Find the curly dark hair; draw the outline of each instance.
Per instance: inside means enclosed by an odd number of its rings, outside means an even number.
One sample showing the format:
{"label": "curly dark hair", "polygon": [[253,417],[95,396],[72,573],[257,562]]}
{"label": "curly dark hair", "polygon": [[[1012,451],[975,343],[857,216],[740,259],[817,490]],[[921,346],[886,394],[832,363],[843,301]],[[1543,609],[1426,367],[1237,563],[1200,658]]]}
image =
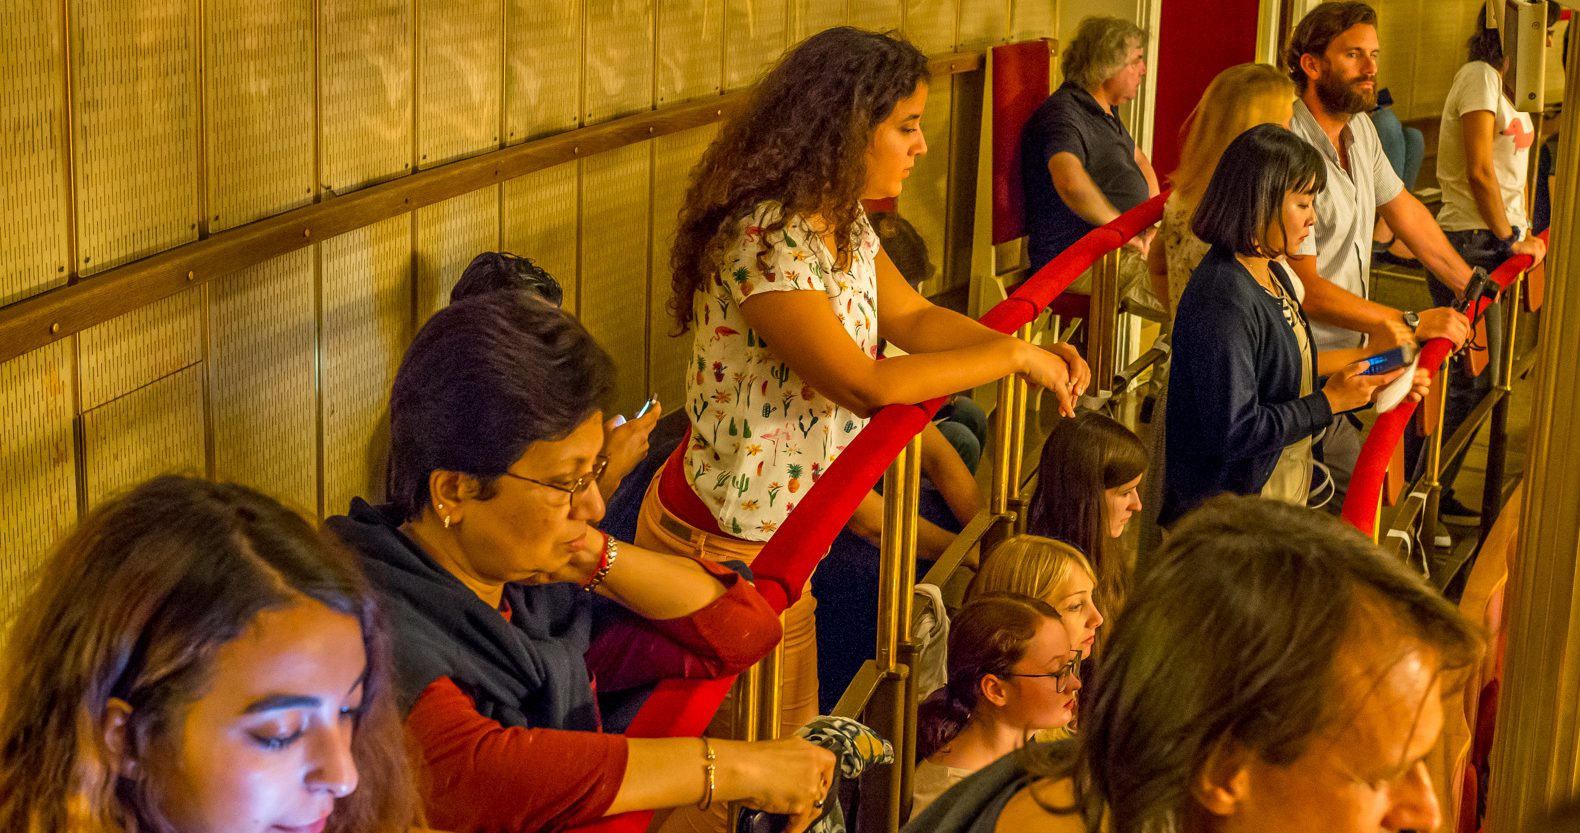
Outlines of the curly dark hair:
{"label": "curly dark hair", "polygon": [[752,90],[743,109],[727,121],[694,170],[679,218],[671,259],[673,292],[667,307],[677,322],[676,335],[687,331],[693,319],[693,296],[715,270],[717,259],[736,236],[738,223],[765,201],[776,201],[783,209],[763,227],[765,241],[795,215],[817,215],[832,226],[837,261],[843,269],[851,260],[851,232],[861,215],[860,198],[866,175],[865,152],[876,127],[891,114],[896,104],[929,80],[928,60],[916,47],[899,37],[840,26],[820,32],[791,50]]}

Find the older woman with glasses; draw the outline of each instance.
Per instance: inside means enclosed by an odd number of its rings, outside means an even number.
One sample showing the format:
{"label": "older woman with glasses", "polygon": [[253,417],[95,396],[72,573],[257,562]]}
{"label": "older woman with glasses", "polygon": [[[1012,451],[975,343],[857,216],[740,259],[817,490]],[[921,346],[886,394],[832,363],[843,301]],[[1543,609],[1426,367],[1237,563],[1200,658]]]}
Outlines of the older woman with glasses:
{"label": "older woman with glasses", "polygon": [[1080,653],[1054,609],[1040,599],[1009,593],[987,593],[967,603],[951,622],[947,661],[948,679],[944,687],[930,694],[919,706],[917,721],[917,766],[913,780],[913,813],[918,813],[956,782],[1023,746],[1038,731],[1068,726],[1074,717],[1079,680]]}
{"label": "older woman with glasses", "polygon": [[356,552],[388,610],[395,651],[397,691],[405,722],[425,766],[424,796],[431,824],[445,830],[554,831],[620,812],[732,801],[792,816],[792,830],[813,820],[832,777],[833,755],[798,739],[753,743],[692,738],[632,739],[602,732],[600,698],[629,693],[666,677],[713,677],[742,670],[771,649],[781,636],[776,616],[745,580],[728,569],[623,545],[593,527],[605,508],[596,484],[604,436],[601,404],[610,393],[614,367],[575,319],[525,293],[504,291],[461,301],[436,314],[417,334],[398,372],[392,394],[388,506],[354,501],[348,515],[329,520],[329,528]]}

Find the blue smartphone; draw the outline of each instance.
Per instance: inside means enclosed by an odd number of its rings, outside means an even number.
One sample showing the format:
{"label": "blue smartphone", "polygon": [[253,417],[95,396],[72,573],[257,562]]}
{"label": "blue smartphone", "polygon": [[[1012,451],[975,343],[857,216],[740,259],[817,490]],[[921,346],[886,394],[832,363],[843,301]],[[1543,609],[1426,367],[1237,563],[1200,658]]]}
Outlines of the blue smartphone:
{"label": "blue smartphone", "polygon": [[1358,375],[1378,375],[1385,374],[1408,365],[1411,358],[1406,352],[1405,347],[1401,346],[1362,360],[1366,366]]}
{"label": "blue smartphone", "polygon": [[650,396],[639,409],[632,418],[632,420],[639,419],[647,413],[656,401],[656,393]]}

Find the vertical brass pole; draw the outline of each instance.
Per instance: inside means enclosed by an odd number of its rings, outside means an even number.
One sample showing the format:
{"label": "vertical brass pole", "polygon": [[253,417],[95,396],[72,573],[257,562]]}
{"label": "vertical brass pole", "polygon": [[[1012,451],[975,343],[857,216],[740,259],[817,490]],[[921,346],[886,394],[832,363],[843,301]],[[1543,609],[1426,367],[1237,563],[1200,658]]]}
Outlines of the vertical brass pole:
{"label": "vertical brass pole", "polygon": [[758,738],[760,695],[763,663],[760,661],[738,677],[734,687],[735,703],[735,724],[742,739],[755,742]]}
{"label": "vertical brass pole", "polygon": [[[1023,464],[1027,430],[1026,426],[1032,397],[1042,395],[1042,391],[1033,391],[1027,382],[1016,376],[1008,380],[1014,387],[1015,395],[1009,417],[1007,448],[1008,453],[1006,478],[1009,484],[1009,494],[1008,509],[1015,514],[1013,528],[1014,532],[1025,532],[1025,519],[1024,504],[1020,497],[1020,489],[1023,478]],[[1027,324],[1017,331],[1016,336],[1025,342],[1033,338],[1033,324]]]}
{"label": "vertical brass pole", "polygon": [[1119,304],[1120,252],[1114,251],[1106,255],[1097,263],[1092,275],[1088,322],[1087,361],[1091,368],[1093,395],[1110,391],[1115,373],[1115,358]]}
{"label": "vertical brass pole", "polygon": [[755,739],[760,740],[776,739],[781,736],[783,675],[785,650],[784,641],[781,640],[774,650],[761,660],[757,666],[761,673],[758,692],[759,704],[757,710],[757,728]]}
{"label": "vertical brass pole", "polygon": [[1016,377],[1010,376],[1000,380],[993,420],[994,452],[989,507],[996,519],[994,525],[984,536],[983,547],[988,548],[1012,533],[1014,523],[1012,500],[1019,485],[1012,467],[1017,439],[1015,435],[1023,421],[1023,407],[1017,407],[1019,388]]}
{"label": "vertical brass pole", "polygon": [[1481,539],[1486,540],[1502,508],[1507,454],[1507,423],[1511,402],[1516,338],[1524,275],[1522,274],[1511,285],[1504,298],[1505,318],[1504,355],[1498,358],[1498,366],[1491,371],[1502,375],[1495,382],[1500,395],[1492,410],[1488,432],[1488,445],[1481,513]]}
{"label": "vertical brass pole", "polygon": [[920,442],[915,437],[897,457],[886,474],[884,484],[884,519],[881,539],[876,658],[880,682],[865,717],[875,730],[894,744],[898,766],[879,768],[863,778],[862,829],[896,833],[908,799],[911,751],[914,734],[914,689],[908,665],[915,653],[910,627],[916,542],[920,470]]}
{"label": "vertical brass pole", "polygon": [[[1451,357],[1445,358],[1437,373],[1437,379],[1444,393],[1442,402],[1435,415],[1435,426],[1427,442],[1426,499],[1421,525],[1422,548],[1429,553],[1435,539],[1441,492],[1440,475],[1442,464],[1442,446],[1444,439],[1444,420],[1447,408],[1447,388],[1451,366]],[[1381,533],[1374,531],[1373,540]]]}
{"label": "vertical brass pole", "polygon": [[1580,367],[1570,322],[1580,321],[1580,293],[1566,277],[1574,273],[1580,218],[1576,203],[1580,185],[1580,37],[1570,39],[1565,82],[1565,101],[1553,212],[1553,246],[1548,259],[1549,289],[1543,316],[1552,325],[1542,328],[1527,456],[1522,514],[1505,597],[1504,618],[1506,641],[1504,672],[1491,759],[1495,765],[1486,827],[1504,831],[1541,830],[1541,815],[1547,808],[1580,792],[1580,575],[1576,575],[1580,552],[1580,502],[1580,435],[1572,424],[1580,410]]}

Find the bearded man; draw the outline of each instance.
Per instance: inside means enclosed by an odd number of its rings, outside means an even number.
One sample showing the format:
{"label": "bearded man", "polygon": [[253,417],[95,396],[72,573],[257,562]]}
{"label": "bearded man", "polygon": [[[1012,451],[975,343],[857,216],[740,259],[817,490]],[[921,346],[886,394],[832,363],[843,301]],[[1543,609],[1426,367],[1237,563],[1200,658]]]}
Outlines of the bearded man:
{"label": "bearded man", "polygon": [[[1316,225],[1297,256],[1288,260],[1307,288],[1303,307],[1311,319],[1319,351],[1362,347],[1366,332],[1391,324],[1415,330],[1423,317],[1451,315],[1447,309],[1400,313],[1378,304],[1357,304],[1354,296],[1370,298],[1370,260],[1372,231],[1379,214],[1434,275],[1461,294],[1473,272],[1447,239],[1429,210],[1407,190],[1389,163],[1370,118],[1352,118],[1375,107],[1379,45],[1376,12],[1363,2],[1322,2],[1296,25],[1285,60],[1299,92],[1290,129],[1318,149],[1327,164],[1327,188],[1315,198]],[[1322,442],[1323,458],[1334,477],[1336,495],[1328,507],[1337,512],[1363,439],[1359,420],[1352,415],[1339,415]],[[1374,320],[1380,315],[1394,317],[1391,321]]]}

